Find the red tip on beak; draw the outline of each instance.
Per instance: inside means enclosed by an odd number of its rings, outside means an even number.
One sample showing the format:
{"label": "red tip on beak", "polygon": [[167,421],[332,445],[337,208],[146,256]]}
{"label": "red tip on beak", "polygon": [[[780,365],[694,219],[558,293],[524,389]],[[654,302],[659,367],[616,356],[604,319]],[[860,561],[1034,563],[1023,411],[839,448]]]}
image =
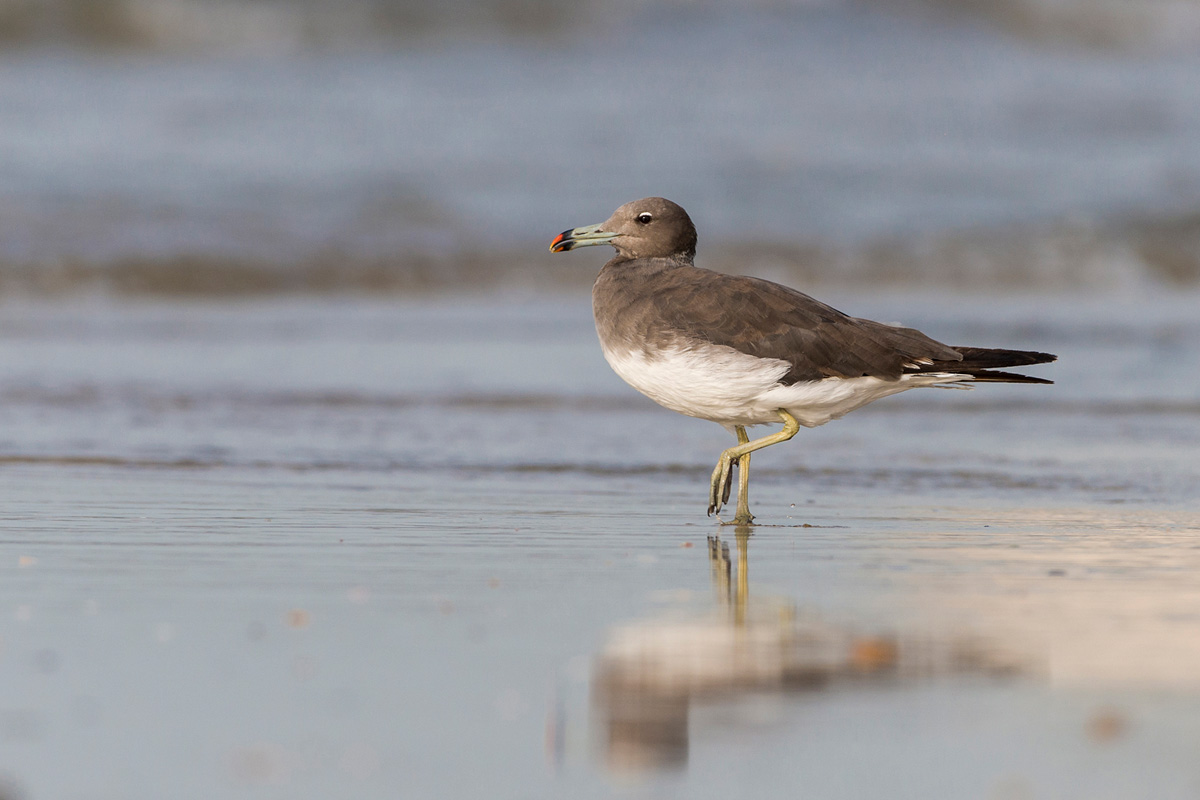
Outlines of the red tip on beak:
{"label": "red tip on beak", "polygon": [[550,251],[556,253],[570,250],[573,243],[574,242],[566,239],[572,231],[568,230],[555,237],[550,246]]}

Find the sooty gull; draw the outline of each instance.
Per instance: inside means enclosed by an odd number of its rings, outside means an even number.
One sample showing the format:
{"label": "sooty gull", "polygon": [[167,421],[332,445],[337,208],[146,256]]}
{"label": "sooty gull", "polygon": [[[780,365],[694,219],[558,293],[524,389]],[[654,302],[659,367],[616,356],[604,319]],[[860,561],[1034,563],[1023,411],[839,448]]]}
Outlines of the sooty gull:
{"label": "sooty gull", "polygon": [[[1055,361],[1057,356],[1039,352],[944,345],[917,330],[851,317],[796,290],[758,278],[723,274],[693,266],[698,234],[684,209],[667,199],[654,197],[623,204],[606,222],[565,231],[551,242],[551,252],[565,252],[577,247],[611,244],[618,254],[601,269],[593,288],[593,312],[603,354],[616,373],[633,387],[669,410],[719,423],[736,435],[738,444],[723,451],[711,478],[708,514],[718,513],[729,498],[733,464],[738,464],[739,488],[735,525],[753,522],[747,503],[750,453],[794,437],[800,426],[817,427],[883,397],[917,387],[958,387],[977,381],[1048,384],[1053,381],[996,370]],[[782,422],[782,431],[750,441],[746,426]]]}

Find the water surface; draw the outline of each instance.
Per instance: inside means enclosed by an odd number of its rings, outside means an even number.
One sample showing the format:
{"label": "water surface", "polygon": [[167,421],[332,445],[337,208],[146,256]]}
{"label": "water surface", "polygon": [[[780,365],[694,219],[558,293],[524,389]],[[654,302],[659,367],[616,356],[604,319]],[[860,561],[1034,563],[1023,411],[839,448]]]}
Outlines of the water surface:
{"label": "water surface", "polygon": [[5,307],[0,342],[5,381],[0,406],[0,610],[0,734],[9,784],[29,797],[289,796],[430,797],[753,796],[802,785],[818,796],[934,796],[1189,797],[1194,792],[1200,640],[1195,635],[1200,491],[1196,297],[996,298],[831,296],[850,312],[914,324],[945,340],[1051,350],[1063,361],[1040,368],[1057,386],[907,392],[755,456],[751,501],[762,525],[745,538],[703,516],[707,474],[728,437],[720,427],[664,412],[622,385],[601,361],[584,297],[512,296],[418,302],[280,301],[228,305],[95,302]]}

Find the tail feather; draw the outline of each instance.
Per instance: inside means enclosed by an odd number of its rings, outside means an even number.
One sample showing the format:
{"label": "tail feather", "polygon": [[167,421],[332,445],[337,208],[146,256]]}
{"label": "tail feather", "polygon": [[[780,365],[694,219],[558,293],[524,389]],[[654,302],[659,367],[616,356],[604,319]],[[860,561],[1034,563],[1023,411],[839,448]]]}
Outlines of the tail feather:
{"label": "tail feather", "polygon": [[976,381],[1041,384],[1053,384],[1053,381],[1015,373],[996,371],[1001,368],[1047,363],[1058,360],[1056,355],[1041,352],[973,347],[953,347],[963,356],[961,361],[941,360],[926,364],[921,364],[913,371],[922,372],[946,372],[969,375]]}
{"label": "tail feather", "polygon": [[1054,381],[1020,374],[1000,371],[974,370],[964,372],[961,370],[953,370],[957,372],[971,375],[976,382],[995,382],[1038,384],[1053,385]]}

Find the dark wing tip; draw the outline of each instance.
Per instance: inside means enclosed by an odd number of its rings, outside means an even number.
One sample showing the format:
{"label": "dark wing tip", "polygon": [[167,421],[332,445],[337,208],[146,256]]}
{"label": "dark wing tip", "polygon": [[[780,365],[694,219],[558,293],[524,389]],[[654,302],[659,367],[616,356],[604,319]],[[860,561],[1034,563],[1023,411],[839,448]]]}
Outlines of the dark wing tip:
{"label": "dark wing tip", "polygon": [[962,356],[960,367],[971,367],[983,369],[1001,368],[1057,362],[1057,355],[1042,352],[991,348],[967,347],[954,347]]}

